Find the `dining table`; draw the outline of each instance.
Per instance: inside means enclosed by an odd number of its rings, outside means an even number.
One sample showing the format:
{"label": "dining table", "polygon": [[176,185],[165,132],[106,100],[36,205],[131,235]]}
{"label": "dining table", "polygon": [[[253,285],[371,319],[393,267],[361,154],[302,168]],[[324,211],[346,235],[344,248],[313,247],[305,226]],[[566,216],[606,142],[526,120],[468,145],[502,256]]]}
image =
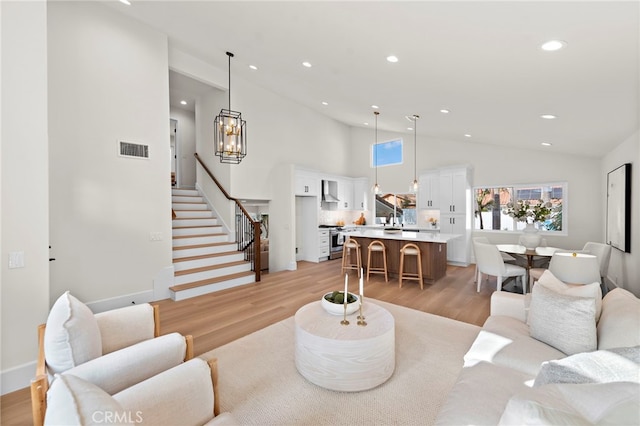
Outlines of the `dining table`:
{"label": "dining table", "polygon": [[496,246],[500,252],[526,257],[526,263],[525,267],[526,271],[526,281],[528,284],[530,271],[533,265],[533,260],[535,256],[551,258],[555,252],[563,249],[552,247],[542,246],[534,248],[526,248],[525,246],[517,244],[497,244]]}

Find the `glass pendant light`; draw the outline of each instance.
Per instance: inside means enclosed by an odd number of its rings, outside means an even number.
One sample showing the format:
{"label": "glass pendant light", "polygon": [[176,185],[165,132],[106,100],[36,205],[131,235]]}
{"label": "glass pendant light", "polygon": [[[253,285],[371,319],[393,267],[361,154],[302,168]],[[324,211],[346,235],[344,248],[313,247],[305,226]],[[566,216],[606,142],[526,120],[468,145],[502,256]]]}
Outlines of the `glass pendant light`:
{"label": "glass pendant light", "polygon": [[378,170],[377,151],[378,153],[377,147],[378,143],[377,126],[379,111],[374,111],[375,119],[375,141],[373,150],[374,152],[375,177],[375,183],[372,189],[375,195],[381,194],[381,189],[378,183]]}
{"label": "glass pendant light", "polygon": [[410,186],[410,191],[415,193],[418,189],[417,170],[417,121],[420,117],[414,114],[411,119],[412,122],[413,120],[414,126],[414,178]]}

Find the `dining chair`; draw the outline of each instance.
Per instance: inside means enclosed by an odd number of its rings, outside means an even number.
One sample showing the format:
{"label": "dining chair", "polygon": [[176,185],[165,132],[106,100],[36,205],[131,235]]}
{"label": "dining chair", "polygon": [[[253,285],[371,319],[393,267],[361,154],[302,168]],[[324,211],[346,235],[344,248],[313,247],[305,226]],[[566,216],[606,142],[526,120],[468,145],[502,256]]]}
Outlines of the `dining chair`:
{"label": "dining chair", "polygon": [[[516,263],[517,259],[509,254],[508,253],[500,252],[502,258],[505,263]],[[474,237],[472,241],[487,244],[491,244],[487,237]],[[478,271],[477,264],[476,265],[476,269],[474,275],[474,282],[477,282]]]}
{"label": "dining chair", "polygon": [[574,284],[590,284],[594,282],[601,282],[600,271],[600,265],[596,256],[591,254],[582,253],[560,252],[555,252],[550,261],[549,270],[554,276],[565,283]]}
{"label": "dining chair", "polygon": [[583,252],[596,256],[598,260],[600,270],[601,282],[604,282],[604,278],[606,277],[608,269],[611,253],[611,246],[607,244],[594,242],[587,242],[583,248]]}
{"label": "dining chair", "polygon": [[503,279],[509,277],[519,277],[523,290],[523,294],[526,294],[526,280],[523,278],[526,273],[526,268],[516,265],[505,263],[498,249],[495,245],[478,242],[474,241],[474,248],[476,256],[477,276],[477,291],[480,291],[482,279],[482,274],[496,276],[497,280],[497,291],[501,291]]}

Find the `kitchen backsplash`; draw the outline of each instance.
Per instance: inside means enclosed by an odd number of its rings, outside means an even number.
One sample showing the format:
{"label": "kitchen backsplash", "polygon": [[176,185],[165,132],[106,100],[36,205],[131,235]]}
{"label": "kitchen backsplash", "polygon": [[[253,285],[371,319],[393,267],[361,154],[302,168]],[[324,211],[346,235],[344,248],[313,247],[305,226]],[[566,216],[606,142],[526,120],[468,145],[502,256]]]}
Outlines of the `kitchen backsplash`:
{"label": "kitchen backsplash", "polygon": [[[359,218],[362,211],[341,211],[319,210],[319,224],[328,225],[336,225],[338,221],[344,221],[344,225],[352,225],[355,220]],[[367,212],[365,212],[365,216],[367,216]]]}

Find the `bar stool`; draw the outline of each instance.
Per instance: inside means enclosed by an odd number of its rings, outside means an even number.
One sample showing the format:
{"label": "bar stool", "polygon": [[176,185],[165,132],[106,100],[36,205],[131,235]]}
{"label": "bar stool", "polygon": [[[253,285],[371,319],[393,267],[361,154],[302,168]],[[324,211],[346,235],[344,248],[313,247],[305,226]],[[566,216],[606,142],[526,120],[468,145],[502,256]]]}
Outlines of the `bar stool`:
{"label": "bar stool", "polygon": [[[362,266],[361,261],[361,253],[360,244],[355,240],[349,237],[343,244],[343,250],[342,263],[341,274],[344,274],[345,270],[357,270],[358,277],[360,277],[361,270]],[[351,258],[354,254],[354,252],[356,257],[355,261]]]}
{"label": "bar stool", "polygon": [[[419,247],[415,244],[411,243],[407,243],[401,248],[400,253],[399,281],[399,288],[402,288],[403,279],[412,280],[419,280],[421,289],[423,289],[423,280],[422,269],[421,252]],[[405,255],[410,256],[416,256],[417,266],[417,273],[404,272],[404,265]]]}
{"label": "bar stool", "polygon": [[[367,281],[369,281],[369,276],[371,273],[376,274],[376,273],[381,274],[383,273],[385,277],[385,281],[388,282],[387,260],[386,251],[386,247],[382,242],[378,240],[374,240],[368,245],[367,272]],[[371,259],[373,252],[381,253],[383,260],[383,267],[373,267]]]}

